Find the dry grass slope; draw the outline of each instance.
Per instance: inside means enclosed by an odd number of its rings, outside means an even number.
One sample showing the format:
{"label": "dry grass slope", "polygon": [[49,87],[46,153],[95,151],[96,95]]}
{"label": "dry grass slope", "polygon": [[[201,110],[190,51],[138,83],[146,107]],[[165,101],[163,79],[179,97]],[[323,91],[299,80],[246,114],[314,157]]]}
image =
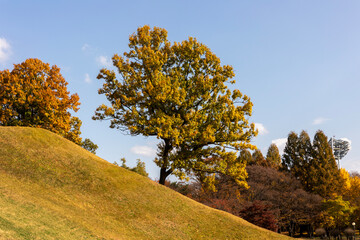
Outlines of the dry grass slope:
{"label": "dry grass slope", "polygon": [[69,141],[50,132],[42,129],[15,127],[0,127],[0,239],[136,239],[245,239],[249,240],[284,239],[290,238],[260,228],[230,214],[207,207],[183,196],[144,177],[116,166],[90,153]]}

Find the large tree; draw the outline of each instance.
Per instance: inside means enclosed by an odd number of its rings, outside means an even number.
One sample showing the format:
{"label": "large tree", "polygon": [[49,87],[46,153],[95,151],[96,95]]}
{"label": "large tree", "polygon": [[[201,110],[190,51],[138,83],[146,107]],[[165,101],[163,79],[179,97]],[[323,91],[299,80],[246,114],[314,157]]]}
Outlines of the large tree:
{"label": "large tree", "polygon": [[155,27],[143,26],[129,37],[129,51],[122,56],[115,54],[112,59],[117,72],[107,69],[101,70],[97,78],[105,81],[98,94],[104,94],[111,104],[108,106],[104,104],[98,107],[93,118],[97,120],[110,119],[110,127],[125,131],[132,135],[155,136],[162,141],[158,146],[158,157],[154,160],[160,168],[160,183],[164,185],[166,177],[172,174],[182,178],[191,173],[202,174],[209,183],[213,181],[216,173],[222,173],[233,177],[240,184],[246,184],[245,180],[246,176],[245,165],[236,156],[236,152],[227,150],[231,148],[237,150],[251,148],[255,148],[250,142],[251,138],[256,135],[254,124],[250,124],[248,120],[252,110],[252,103],[249,98],[236,89],[232,91],[228,89],[226,83],[235,83],[233,69],[230,65],[220,65],[220,59],[207,47],[192,37],[180,43],[176,42],[172,44],[167,40],[167,30]]}
{"label": "large tree", "polygon": [[56,65],[52,66],[37,59],[26,59],[23,63],[15,64],[13,70],[7,70],[0,71],[0,126],[25,126],[45,128],[62,136],[80,145],[91,143],[93,144],[90,150],[96,151],[97,146],[87,139],[83,142],[81,136],[80,128],[82,123],[80,119],[71,115],[71,111],[76,112],[80,104],[78,94],[71,94],[67,89],[68,84],[60,73],[60,69]]}
{"label": "large tree", "polygon": [[300,134],[298,140],[298,161],[296,165],[296,168],[293,172],[295,177],[298,178],[301,183],[306,191],[312,192],[313,190],[312,180],[311,179],[317,174],[313,172],[313,168],[311,167],[313,163],[313,150],[310,138],[307,132],[303,130]]}
{"label": "large tree", "polygon": [[302,131],[299,136],[296,133],[292,132],[288,135],[288,140],[285,147],[283,156],[282,161],[283,166],[286,170],[290,171],[293,176],[300,181],[304,188],[308,191],[312,192],[312,187],[309,179],[313,173],[311,172],[311,168],[313,156],[312,146],[310,138],[306,131]]}
{"label": "large tree", "polygon": [[312,192],[316,193],[324,197],[330,197],[339,190],[337,189],[339,181],[341,181],[340,172],[336,163],[331,147],[328,142],[327,136],[320,130],[315,133],[313,144],[313,159],[312,163],[310,167],[310,171],[312,174],[311,184],[312,186]]}
{"label": "large tree", "polygon": [[290,132],[288,136],[287,141],[285,146],[284,151],[282,158],[282,170],[292,172],[292,169],[296,168],[296,167],[298,160],[298,135],[294,132]]}
{"label": "large tree", "polygon": [[334,193],[338,193],[341,190],[339,186],[341,182],[340,172],[337,167],[333,153],[326,136],[321,130],[316,132],[312,145],[308,134],[304,131],[301,132],[300,136],[293,132],[289,134],[282,159],[282,164],[283,170],[288,171],[297,179],[300,181],[306,191],[318,194],[323,197],[331,197]]}

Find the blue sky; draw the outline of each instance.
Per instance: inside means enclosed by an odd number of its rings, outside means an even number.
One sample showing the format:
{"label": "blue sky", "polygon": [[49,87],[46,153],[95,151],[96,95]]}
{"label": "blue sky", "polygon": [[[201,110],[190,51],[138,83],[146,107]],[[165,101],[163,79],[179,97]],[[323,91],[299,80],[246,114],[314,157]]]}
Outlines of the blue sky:
{"label": "blue sky", "polygon": [[106,103],[106,99],[96,93],[102,84],[96,77],[100,69],[109,66],[110,58],[116,53],[121,54],[128,50],[128,38],[137,28],[146,24],[166,28],[170,41],[182,41],[191,36],[208,46],[221,60],[223,64],[233,65],[237,81],[235,87],[251,98],[254,105],[251,121],[259,124],[260,134],[253,141],[265,155],[268,147],[274,141],[281,145],[290,131],[307,130],[312,139],[317,129],[321,129],[328,135],[351,140],[352,148],[341,162],[341,166],[350,171],[360,171],[360,93],[360,1],[333,1],[329,0],[309,1],[300,0],[288,1],[180,1],[23,1],[0,0],[0,69],[11,69],[13,63],[19,63],[28,58],[38,58],[53,65],[59,66],[64,77],[69,83],[68,87],[71,93],[79,93],[81,103],[80,110],[75,114],[83,121],[82,136],[90,138],[99,145],[97,155],[111,162],[118,161],[122,157],[126,158],[130,166],[135,165],[137,157],[146,162],[147,169],[153,179],[159,177],[159,170],[152,161],[156,150],[157,138],[134,137],[109,128],[107,122],[92,121],[91,117],[99,104]]}

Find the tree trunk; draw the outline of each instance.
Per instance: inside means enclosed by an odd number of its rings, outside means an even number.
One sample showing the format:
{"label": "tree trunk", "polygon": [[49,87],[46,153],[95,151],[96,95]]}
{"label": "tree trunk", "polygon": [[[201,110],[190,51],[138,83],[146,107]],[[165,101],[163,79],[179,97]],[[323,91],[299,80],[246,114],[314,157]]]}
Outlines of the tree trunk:
{"label": "tree trunk", "polygon": [[170,143],[169,139],[164,139],[164,143],[165,145],[162,157],[163,161],[162,167],[160,172],[160,176],[159,183],[163,185],[165,185],[165,181],[168,175],[169,175],[173,172],[172,171],[171,169],[167,170],[166,169],[168,166],[168,155],[172,148],[170,144]]}
{"label": "tree trunk", "polygon": [[168,176],[172,173],[172,170],[171,169],[167,170],[165,169],[167,168],[161,168],[160,175],[159,183],[163,185],[165,185],[165,181]]}
{"label": "tree trunk", "polygon": [[166,175],[166,169],[165,168],[161,168],[160,175],[159,183],[163,185],[165,185],[165,180],[167,176]]}

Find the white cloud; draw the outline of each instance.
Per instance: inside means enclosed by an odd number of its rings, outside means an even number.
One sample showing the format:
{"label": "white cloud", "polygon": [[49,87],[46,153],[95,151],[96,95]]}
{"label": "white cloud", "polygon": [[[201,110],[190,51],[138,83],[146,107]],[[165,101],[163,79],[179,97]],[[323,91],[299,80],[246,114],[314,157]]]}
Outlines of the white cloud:
{"label": "white cloud", "polygon": [[92,81],[89,74],[87,72],[85,75],[85,82],[87,83],[91,83]]}
{"label": "white cloud", "polygon": [[269,133],[269,132],[265,127],[263,124],[259,123],[255,123],[255,129],[259,130],[258,131],[259,136],[260,135],[264,135]]}
{"label": "white cloud", "polygon": [[101,65],[107,67],[108,67],[112,65],[112,63],[111,59],[107,58],[109,57],[104,56],[100,56],[97,58],[97,62]]}
{"label": "white cloud", "polygon": [[11,47],[10,45],[5,38],[0,38],[0,63],[4,63],[9,57],[11,53]]}
{"label": "white cloud", "polygon": [[90,45],[86,43],[81,47],[83,48],[81,48],[83,52],[84,50],[84,52],[90,49]]}
{"label": "white cloud", "polygon": [[351,140],[350,140],[346,138],[341,138],[339,139],[345,141],[349,142],[349,150],[351,150],[351,142],[352,144]]}
{"label": "white cloud", "polygon": [[312,124],[315,125],[319,125],[324,123],[329,120],[331,119],[320,117],[319,117],[315,119],[314,120]]}
{"label": "white cloud", "polygon": [[278,147],[280,155],[282,155],[284,151],[285,146],[287,141],[287,138],[279,138],[281,139],[276,139],[272,140],[272,143],[276,144],[277,148]]}
{"label": "white cloud", "polygon": [[156,150],[148,146],[135,146],[131,148],[130,151],[136,154],[145,156],[150,157],[152,157],[156,155]]}

